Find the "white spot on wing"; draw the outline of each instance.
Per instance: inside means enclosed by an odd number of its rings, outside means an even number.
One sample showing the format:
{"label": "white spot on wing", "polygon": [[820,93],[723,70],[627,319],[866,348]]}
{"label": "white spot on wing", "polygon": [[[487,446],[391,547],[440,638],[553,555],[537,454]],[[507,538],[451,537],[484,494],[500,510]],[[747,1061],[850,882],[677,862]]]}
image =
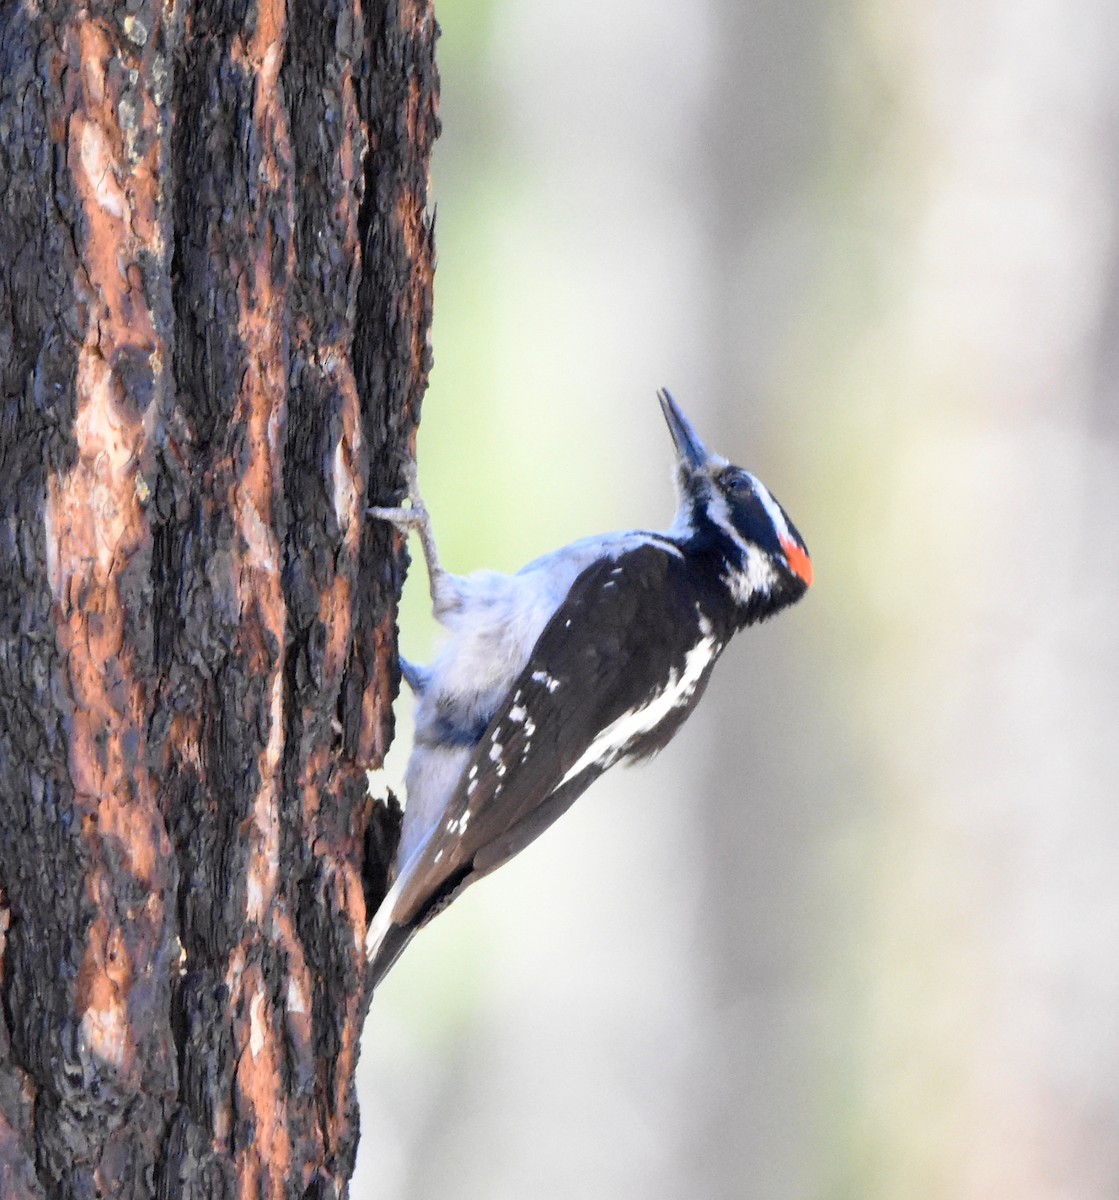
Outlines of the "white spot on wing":
{"label": "white spot on wing", "polygon": [[561,787],[589,767],[602,764],[609,767],[634,740],[656,728],[673,709],[685,703],[689,699],[717,652],[716,640],[708,634],[686,654],[684,669],[678,678],[674,672],[670,677],[667,686],[643,707],[626,712],[602,730],[583,754],[567,772],[557,786]]}
{"label": "white spot on wing", "polygon": [[559,681],[545,671],[536,671],[531,675],[532,680],[545,686],[549,693],[553,693],[559,688]]}

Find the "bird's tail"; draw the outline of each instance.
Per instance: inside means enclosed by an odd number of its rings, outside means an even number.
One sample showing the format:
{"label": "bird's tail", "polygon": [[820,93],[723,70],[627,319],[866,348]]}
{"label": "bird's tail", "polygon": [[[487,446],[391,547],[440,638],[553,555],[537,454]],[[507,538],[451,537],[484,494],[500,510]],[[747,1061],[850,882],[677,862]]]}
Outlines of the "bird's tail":
{"label": "bird's tail", "polygon": [[[390,923],[378,932],[377,940],[374,945],[367,936],[366,951],[369,962],[370,982],[371,989],[375,989],[387,974],[416,932],[416,926],[400,926]],[[371,926],[370,934],[374,933]]]}
{"label": "bird's tail", "polygon": [[375,988],[384,977],[402,952],[418,927],[412,922],[398,923],[394,920],[406,876],[406,870],[399,873],[374,915],[367,929],[365,941],[365,949],[371,975],[370,987]]}
{"label": "bird's tail", "polygon": [[473,869],[472,862],[465,863],[438,884],[412,912],[411,916],[399,921],[395,919],[407,911],[406,885],[421,858],[423,846],[400,873],[374,915],[366,933],[365,950],[370,972],[370,987],[375,988],[388,972],[418,930],[449,904],[465,884]]}

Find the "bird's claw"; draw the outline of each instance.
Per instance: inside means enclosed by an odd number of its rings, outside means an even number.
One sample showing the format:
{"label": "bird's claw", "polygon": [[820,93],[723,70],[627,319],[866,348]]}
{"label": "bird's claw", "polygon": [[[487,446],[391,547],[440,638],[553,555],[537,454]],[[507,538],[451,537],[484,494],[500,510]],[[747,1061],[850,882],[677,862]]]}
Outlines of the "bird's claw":
{"label": "bird's claw", "polygon": [[367,516],[393,523],[398,528],[405,531],[424,526],[429,520],[426,509],[413,503],[410,508],[373,506],[366,509]]}
{"label": "bird's claw", "polygon": [[400,529],[409,530],[429,526],[430,518],[419,491],[417,466],[414,460],[408,458],[403,467],[402,472],[406,486],[405,495],[409,502],[409,506],[370,506],[365,510],[368,516],[390,522]]}

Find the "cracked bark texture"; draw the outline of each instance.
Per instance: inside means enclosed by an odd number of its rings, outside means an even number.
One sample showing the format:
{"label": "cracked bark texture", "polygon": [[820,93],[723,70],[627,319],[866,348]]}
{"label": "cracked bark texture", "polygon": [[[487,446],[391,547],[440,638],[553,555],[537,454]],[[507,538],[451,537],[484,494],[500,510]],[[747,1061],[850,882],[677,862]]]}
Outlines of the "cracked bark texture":
{"label": "cracked bark texture", "polygon": [[345,1194],[358,1136],[353,1080],[366,995],[362,939],[395,836],[392,809],[368,797],[366,775],[387,749],[396,686],[395,613],[406,562],[400,537],[363,518],[365,505],[397,497],[427,377],[434,244],[426,208],[429,153],[437,131],[434,15],[426,0],[129,0],[118,3],[26,2],[0,6],[0,1166],[0,1197],[325,1197]]}

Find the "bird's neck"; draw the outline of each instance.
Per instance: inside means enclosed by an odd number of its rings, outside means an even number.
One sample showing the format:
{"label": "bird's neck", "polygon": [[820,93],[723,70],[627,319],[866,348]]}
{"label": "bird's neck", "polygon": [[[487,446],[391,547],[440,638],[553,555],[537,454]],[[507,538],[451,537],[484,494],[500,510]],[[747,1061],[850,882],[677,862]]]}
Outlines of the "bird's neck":
{"label": "bird's neck", "polygon": [[763,550],[733,537],[704,515],[689,512],[685,520],[678,517],[673,529],[675,533],[672,540],[692,566],[689,574],[699,589],[701,606],[719,626],[739,629],[766,619],[799,598],[803,591],[792,588],[783,572]]}

